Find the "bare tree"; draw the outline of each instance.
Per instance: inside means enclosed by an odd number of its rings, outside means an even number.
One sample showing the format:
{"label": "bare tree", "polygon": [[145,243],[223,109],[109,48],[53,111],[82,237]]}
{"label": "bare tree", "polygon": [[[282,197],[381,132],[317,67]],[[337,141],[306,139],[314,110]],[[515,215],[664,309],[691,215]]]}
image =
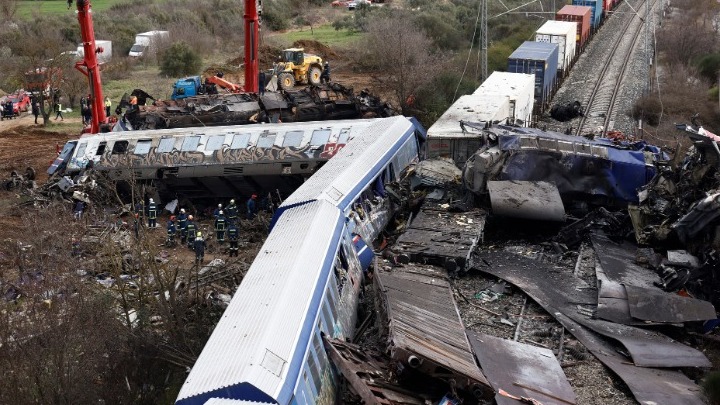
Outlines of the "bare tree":
{"label": "bare tree", "polygon": [[4,21],[12,21],[16,15],[17,9],[17,0],[0,0],[0,14]]}
{"label": "bare tree", "polygon": [[402,17],[393,13],[389,15],[372,20],[369,24],[367,41],[364,47],[365,56],[370,64],[374,65],[380,72],[378,80],[385,84],[394,94],[403,112],[406,113],[411,106],[416,90],[424,84],[431,82],[441,69],[439,61],[443,59],[434,48],[431,40],[417,27],[412,23],[411,19]]}

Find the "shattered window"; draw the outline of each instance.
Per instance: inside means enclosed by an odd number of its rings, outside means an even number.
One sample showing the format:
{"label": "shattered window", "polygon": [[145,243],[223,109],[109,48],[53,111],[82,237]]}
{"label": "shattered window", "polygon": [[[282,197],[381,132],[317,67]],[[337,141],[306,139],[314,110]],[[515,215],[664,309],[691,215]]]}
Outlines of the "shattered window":
{"label": "shattered window", "polygon": [[[327,294],[327,300],[333,315],[332,319],[338,319],[337,305],[335,299],[333,290],[334,286],[329,286],[331,287],[327,289],[326,296]],[[330,281],[331,285],[335,281]]]}
{"label": "shattered window", "polygon": [[174,148],[175,138],[162,138],[157,149],[157,152],[162,153],[172,152]]}
{"label": "shattered window", "polygon": [[330,304],[324,304],[322,308],[323,315],[327,326],[327,333],[331,335],[333,334],[334,328],[334,322],[329,310],[328,309],[328,305]]}
{"label": "shattered window", "polygon": [[290,131],[285,134],[282,146],[285,147],[300,147],[304,133],[303,131]]}
{"label": "shattered window", "polygon": [[315,388],[315,392],[318,393],[321,385],[320,382],[320,372],[319,367],[312,350],[308,352],[308,364],[311,374],[311,378]]}
{"label": "shattered window", "polygon": [[221,149],[224,143],[225,136],[223,135],[215,135],[209,137],[205,148],[206,151],[213,151]]}
{"label": "shattered window", "polygon": [[137,145],[136,145],[134,150],[134,154],[141,155],[148,154],[150,150],[152,141],[148,139],[149,140],[138,140]]}
{"label": "shattered window", "polygon": [[[313,339],[313,344],[318,360],[319,372],[322,373],[322,370],[325,370],[327,365],[327,359],[325,355],[325,350],[320,337],[320,333],[315,333]],[[316,384],[316,387],[319,393],[322,386],[322,380],[319,378]]]}
{"label": "shattered window", "polygon": [[98,147],[97,152],[96,150],[96,155],[99,156],[104,154],[106,147],[106,142],[101,142]]}
{"label": "shattered window", "polygon": [[87,143],[85,142],[83,143],[81,143],[78,147],[77,154],[76,156],[80,157],[84,155],[85,152],[87,147]]}
{"label": "shattered window", "polygon": [[331,134],[331,129],[321,129],[319,130],[315,130],[312,135],[310,143],[311,146],[320,146],[325,145],[329,141]]}
{"label": "shattered window", "polygon": [[200,140],[200,136],[187,136],[183,141],[181,151],[187,152],[188,151],[196,151],[198,147]]}
{"label": "shattered window", "polygon": [[237,134],[235,135],[234,135],[232,143],[230,148],[233,149],[242,149],[247,147],[250,139],[250,134]]}
{"label": "shattered window", "polygon": [[258,140],[256,147],[261,148],[269,148],[273,146],[275,142],[276,135],[274,134],[269,134],[265,135],[262,135]]}
{"label": "shattered window", "polygon": [[112,153],[113,154],[122,154],[127,152],[127,150],[129,143],[128,141],[116,141],[113,146]]}
{"label": "shattered window", "polygon": [[348,141],[350,134],[350,128],[342,128],[340,132],[337,143],[342,144],[346,144]]}

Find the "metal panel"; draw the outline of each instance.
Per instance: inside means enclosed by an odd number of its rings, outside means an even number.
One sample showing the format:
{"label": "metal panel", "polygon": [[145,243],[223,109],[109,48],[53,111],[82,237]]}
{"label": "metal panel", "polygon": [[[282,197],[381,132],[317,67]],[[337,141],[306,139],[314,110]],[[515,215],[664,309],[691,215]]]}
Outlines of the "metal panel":
{"label": "metal panel", "polygon": [[655,272],[635,264],[635,249],[628,243],[617,244],[602,234],[593,234],[591,237],[592,244],[600,262],[603,270],[608,279],[626,285],[644,287],[651,286],[655,282],[661,281]]}
{"label": "metal panel", "polygon": [[561,222],[565,221],[565,210],[557,187],[553,184],[546,182],[508,181],[488,181],[488,187],[493,213],[497,215],[516,218]]}
{"label": "metal panel", "polygon": [[[502,389],[516,396],[531,397],[546,405],[564,405],[576,403],[576,397],[559,363],[551,350],[537,347],[492,336],[468,331],[468,337],[474,352],[493,387],[496,391]],[[516,405],[518,401],[496,394],[495,399],[498,405]]]}
{"label": "metal panel", "polygon": [[540,107],[548,102],[552,95],[552,92],[556,82],[557,72],[558,50],[558,45],[547,43],[526,41],[512,53],[508,59],[508,71],[518,73],[522,73],[535,74],[535,101],[540,104]]}
{"label": "metal panel", "polygon": [[489,391],[490,385],[476,364],[454,299],[453,293],[444,271],[427,266],[408,266],[390,271],[378,271],[374,278],[382,305],[382,315],[386,317],[388,328],[388,339],[391,357],[405,365],[446,380],[453,379],[459,388],[466,389],[480,396]]}
{"label": "metal panel", "polygon": [[710,302],[665,292],[656,288],[651,289],[627,285],[625,287],[628,297],[630,314],[635,318],[648,321],[672,323],[678,323],[694,321],[705,321],[711,319],[716,319],[717,315],[714,307]]}
{"label": "metal panel", "polygon": [[576,44],[578,48],[577,52],[579,53],[581,48],[583,48],[589,36],[591,25],[592,7],[567,5],[557,12],[555,20],[574,22],[578,24],[576,36]]}
{"label": "metal panel", "polygon": [[[275,399],[283,386],[289,384],[294,387],[295,379],[287,380],[300,366],[293,363],[302,355],[309,338],[303,334],[314,327],[314,318],[307,317],[318,290],[324,289],[322,275],[329,274],[342,223],[339,210],[325,202],[315,202],[287,212],[265,242],[191,371],[178,395],[178,404],[196,403],[204,398],[220,396],[240,399],[251,388],[265,395],[266,400]],[[268,352],[273,354],[280,370],[280,377],[261,365]],[[214,394],[222,391],[223,395]]]}
{"label": "metal panel", "polygon": [[476,90],[473,94],[482,95],[495,95],[503,97],[508,97],[510,101],[510,119],[514,120],[515,124],[526,127],[530,125],[534,104],[534,75],[529,74],[504,72],[494,71]]}
{"label": "metal panel", "polygon": [[587,6],[592,9],[591,14],[591,24],[593,29],[597,29],[599,26],[602,18],[603,12],[603,0],[573,0],[572,4],[578,6]]}

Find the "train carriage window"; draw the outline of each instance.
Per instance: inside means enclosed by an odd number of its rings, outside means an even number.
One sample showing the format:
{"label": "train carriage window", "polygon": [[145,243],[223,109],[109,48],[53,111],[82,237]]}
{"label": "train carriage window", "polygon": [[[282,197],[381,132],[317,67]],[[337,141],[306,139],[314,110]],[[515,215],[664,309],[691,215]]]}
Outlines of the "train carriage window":
{"label": "train carriage window", "polygon": [[330,335],[334,335],[334,317],[333,319],[328,308],[329,303],[322,306],[322,311],[324,319],[324,321],[327,327],[326,333]]}
{"label": "train carriage window", "polygon": [[256,147],[261,148],[269,148],[273,146],[275,142],[276,134],[265,134],[260,136],[256,145]]}
{"label": "train carriage window", "polygon": [[339,134],[337,143],[340,144],[345,144],[348,142],[350,134],[350,128],[342,128]]}
{"label": "train carriage window", "polygon": [[172,152],[174,148],[175,140],[175,138],[162,138],[159,143],[159,145],[157,149],[157,152],[161,153],[165,153]]}
{"label": "train carriage window", "polygon": [[318,363],[314,355],[312,349],[308,353],[308,366],[310,370],[312,380],[315,388],[315,392],[319,394],[321,386],[320,375],[320,371]]}
{"label": "train carriage window", "polygon": [[137,155],[144,155],[149,153],[151,146],[152,141],[148,139],[146,140],[138,140],[133,153]]}
{"label": "train carriage window", "polygon": [[127,141],[116,141],[113,146],[112,153],[113,154],[121,154],[126,153],[128,148],[129,142]]}
{"label": "train carriage window", "polygon": [[104,154],[105,152],[106,146],[106,142],[100,142],[100,143],[96,152],[96,156],[100,156]]}
{"label": "train carriage window", "polygon": [[233,140],[230,147],[232,149],[242,149],[247,147],[250,139],[250,134],[246,133],[244,134],[236,134],[233,136]]}
{"label": "train carriage window", "polygon": [[310,143],[311,146],[320,146],[325,145],[329,141],[331,134],[331,129],[321,129],[319,130],[315,130],[312,135]]}
{"label": "train carriage window", "polygon": [[80,157],[84,156],[87,146],[87,143],[85,142],[80,144],[79,144],[76,156]]}
{"label": "train carriage window", "polygon": [[301,145],[303,136],[304,136],[304,131],[288,131],[284,136],[282,147],[298,147]]}
{"label": "train carriage window", "polygon": [[225,137],[224,135],[215,135],[208,137],[208,139],[205,148],[206,151],[213,151],[221,149],[224,143]]}
{"label": "train carriage window", "polygon": [[327,289],[326,296],[327,294],[327,299],[333,316],[332,320],[338,320],[337,304],[335,298],[333,288],[335,288],[334,284],[334,280],[332,277],[330,282],[331,286]]}
{"label": "train carriage window", "polygon": [[196,151],[199,145],[200,140],[200,136],[189,136],[184,138],[183,143],[181,149],[181,151],[185,152],[192,151]]}

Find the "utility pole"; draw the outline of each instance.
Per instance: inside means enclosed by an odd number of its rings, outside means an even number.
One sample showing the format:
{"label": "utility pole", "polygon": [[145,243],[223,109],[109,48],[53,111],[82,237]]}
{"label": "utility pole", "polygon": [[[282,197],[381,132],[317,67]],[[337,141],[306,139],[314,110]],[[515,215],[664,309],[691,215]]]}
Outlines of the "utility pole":
{"label": "utility pole", "polygon": [[648,77],[646,78],[645,95],[649,94],[650,90],[650,78],[651,62],[649,42],[649,25],[651,20],[650,7],[650,0],[646,0],[646,14],[644,22],[645,24],[645,59],[646,65],[648,69]]}
{"label": "utility pole", "polygon": [[481,42],[480,46],[481,50],[481,74],[480,81],[483,82],[487,79],[488,75],[488,35],[487,22],[488,18],[487,13],[487,0],[480,0],[479,8],[480,6],[480,32]]}

